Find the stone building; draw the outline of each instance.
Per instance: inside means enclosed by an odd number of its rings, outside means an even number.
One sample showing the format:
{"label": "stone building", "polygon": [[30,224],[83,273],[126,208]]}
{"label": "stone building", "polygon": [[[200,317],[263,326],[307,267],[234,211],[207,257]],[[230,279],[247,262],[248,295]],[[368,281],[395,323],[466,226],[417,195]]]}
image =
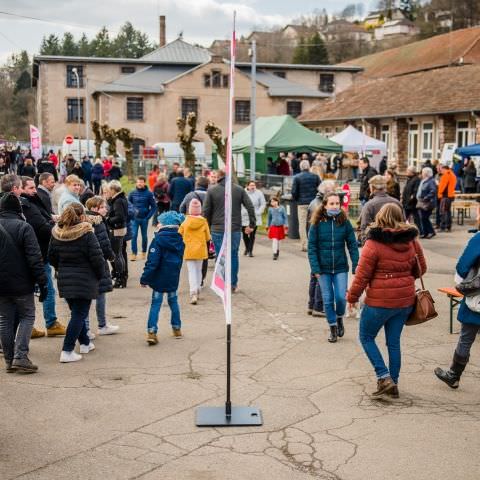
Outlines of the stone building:
{"label": "stone building", "polygon": [[[226,132],[227,128],[230,65],[227,61],[203,48],[189,44],[180,37],[139,59],[128,59],[51,56],[38,56],[34,58],[33,76],[36,89],[37,122],[45,144],[61,144],[67,133],[81,138],[93,138],[89,122],[96,120],[117,129],[123,127],[129,127],[136,137],[134,149],[137,153],[142,145],[147,146],[159,142],[176,142],[176,119],[192,111],[198,113],[199,125],[197,139],[209,143],[203,131],[206,122],[211,119]],[[351,85],[355,74],[362,70],[352,65],[338,66],[271,64],[258,63],[257,68],[257,116],[289,114],[296,117],[314,106],[321,99],[327,99]],[[239,130],[250,122],[250,63],[238,63],[236,73],[234,131]]]}
{"label": "stone building", "polygon": [[313,109],[299,117],[300,121],[311,128],[328,136],[332,136],[350,124],[387,143],[389,160],[396,162],[402,172],[409,165],[419,167],[423,162],[440,158],[445,143],[454,143],[460,146],[480,141],[480,27],[461,30],[347,62],[342,65],[357,64],[364,67],[363,73],[357,77],[355,83],[332,99],[319,103]]}

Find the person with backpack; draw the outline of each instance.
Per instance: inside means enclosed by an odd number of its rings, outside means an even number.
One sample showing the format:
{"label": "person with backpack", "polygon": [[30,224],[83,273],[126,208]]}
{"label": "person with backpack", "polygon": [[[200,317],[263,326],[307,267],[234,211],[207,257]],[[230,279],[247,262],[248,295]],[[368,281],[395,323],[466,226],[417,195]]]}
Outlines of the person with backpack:
{"label": "person with backpack", "polygon": [[40,249],[33,229],[23,218],[20,200],[14,191],[19,192],[21,187],[20,179],[16,175],[10,174],[2,177],[1,186],[3,192],[8,182],[17,186],[3,195],[0,200],[0,342],[5,360],[7,373],[12,373],[18,371],[26,373],[35,373],[39,368],[29,360],[29,344],[35,319],[34,288],[37,283],[40,288],[40,301],[43,302],[47,295],[47,281]]}
{"label": "person with backpack", "polygon": [[[456,389],[459,387],[460,379],[469,361],[471,348],[476,339],[480,329],[480,296],[475,294],[471,296],[467,295],[463,298],[458,311],[458,320],[461,324],[460,336],[454,353],[450,368],[448,370],[437,367],[434,371],[435,375],[452,389]],[[469,276],[469,274],[474,268],[478,273],[478,267],[480,260],[480,232],[477,232],[469,241],[458,261],[456,267],[456,271],[458,283]]]}

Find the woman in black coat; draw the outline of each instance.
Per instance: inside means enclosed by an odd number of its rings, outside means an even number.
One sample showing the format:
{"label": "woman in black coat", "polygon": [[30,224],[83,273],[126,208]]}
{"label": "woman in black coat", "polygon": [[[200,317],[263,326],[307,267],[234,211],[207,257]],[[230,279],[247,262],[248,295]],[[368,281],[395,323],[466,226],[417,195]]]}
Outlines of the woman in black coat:
{"label": "woman in black coat", "polygon": [[473,160],[470,160],[464,170],[464,183],[465,193],[476,193],[476,185],[477,169]]}
{"label": "woman in black coat", "polygon": [[80,347],[80,353],[87,353],[95,348],[88,336],[86,322],[92,300],[97,298],[99,293],[99,282],[105,274],[105,261],[98,241],[95,235],[93,227],[86,219],[83,206],[79,203],[72,203],[66,207],[61,216],[58,223],[52,230],[52,239],[49,247],[48,256],[49,263],[55,268],[58,274],[57,283],[60,297],[65,298],[71,311],[71,318],[68,325],[60,358],[60,362],[65,363],[81,360],[82,356],[74,352],[75,343],[79,339]]}
{"label": "woman in black coat", "polygon": [[111,231],[111,242],[115,257],[114,263],[115,275],[115,281],[114,288],[126,288],[126,269],[125,260],[122,252],[127,232],[128,212],[128,202],[124,192],[122,191],[122,187],[119,181],[113,180],[108,185],[108,193],[109,197],[108,202],[109,208],[107,223]]}
{"label": "woman in black coat", "polygon": [[[108,261],[113,262],[115,258],[111,245],[109,232],[104,218],[108,211],[107,203],[105,199],[99,196],[95,196],[87,200],[86,204],[87,210],[87,219],[93,226],[95,234],[102,250],[105,261],[105,273],[99,283],[99,294],[96,300],[96,312],[99,330],[97,331],[101,335],[108,335],[116,333],[119,329],[118,326],[107,324],[106,317],[106,293],[113,290],[111,276]],[[95,336],[90,333],[89,322],[87,318],[87,327],[89,331],[89,336],[92,340]]]}

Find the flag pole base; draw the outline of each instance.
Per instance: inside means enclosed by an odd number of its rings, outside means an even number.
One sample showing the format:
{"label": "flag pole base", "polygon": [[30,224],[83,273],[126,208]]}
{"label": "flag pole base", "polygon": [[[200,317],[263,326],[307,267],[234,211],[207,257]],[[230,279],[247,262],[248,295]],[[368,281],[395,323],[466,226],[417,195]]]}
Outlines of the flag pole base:
{"label": "flag pole base", "polygon": [[201,427],[221,427],[244,426],[259,426],[263,425],[262,415],[260,409],[256,407],[234,406],[231,407],[231,415],[227,415],[225,407],[201,407],[197,409],[196,416],[196,426]]}

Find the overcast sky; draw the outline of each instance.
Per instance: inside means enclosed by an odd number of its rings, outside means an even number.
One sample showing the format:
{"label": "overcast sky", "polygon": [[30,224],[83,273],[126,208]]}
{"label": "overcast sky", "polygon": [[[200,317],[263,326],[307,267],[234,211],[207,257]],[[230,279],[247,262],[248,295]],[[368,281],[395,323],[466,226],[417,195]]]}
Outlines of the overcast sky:
{"label": "overcast sky", "polygon": [[[247,34],[255,27],[282,25],[303,14],[309,14],[315,9],[326,8],[330,13],[337,12],[350,3],[364,3],[366,9],[375,5],[376,1],[342,0],[245,0],[236,2],[235,0],[0,0],[0,62],[4,61],[11,53],[25,49],[32,54],[37,53],[43,35],[54,33],[61,37],[65,31],[71,31],[78,39],[84,30],[90,38],[105,24],[114,36],[120,25],[129,19],[135,27],[149,34],[153,40],[158,41],[158,16],[162,14],[167,16],[167,40],[174,40],[179,32],[183,32],[185,40],[208,46],[216,38],[228,38],[230,33],[233,9],[237,11],[238,35]],[[41,19],[46,22],[5,14],[7,13]]]}

